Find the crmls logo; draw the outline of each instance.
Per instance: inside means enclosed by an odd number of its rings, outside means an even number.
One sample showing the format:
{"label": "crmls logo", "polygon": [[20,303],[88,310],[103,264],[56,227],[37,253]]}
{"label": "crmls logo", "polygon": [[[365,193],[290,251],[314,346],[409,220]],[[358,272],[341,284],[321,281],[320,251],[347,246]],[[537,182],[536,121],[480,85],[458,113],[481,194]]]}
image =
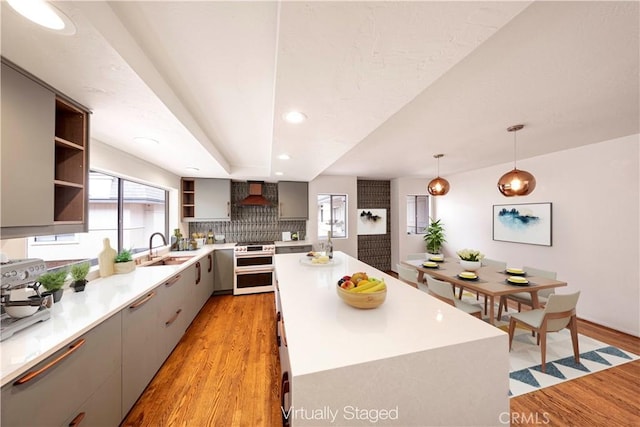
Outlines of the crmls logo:
{"label": "crmls logo", "polygon": [[516,412],[512,413],[504,412],[499,415],[499,420],[501,424],[510,424],[541,425],[545,425],[549,424],[551,420],[549,413],[545,412],[541,413],[518,413]]}

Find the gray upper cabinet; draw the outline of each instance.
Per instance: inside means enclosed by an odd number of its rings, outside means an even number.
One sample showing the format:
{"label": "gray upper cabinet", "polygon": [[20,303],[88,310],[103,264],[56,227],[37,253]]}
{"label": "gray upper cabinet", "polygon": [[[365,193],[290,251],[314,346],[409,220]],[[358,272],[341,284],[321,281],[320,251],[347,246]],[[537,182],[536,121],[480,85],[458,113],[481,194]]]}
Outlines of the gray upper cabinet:
{"label": "gray upper cabinet", "polygon": [[308,207],[309,203],[308,198],[308,182],[279,181],[278,184],[278,215],[280,220],[308,220]]}
{"label": "gray upper cabinet", "polygon": [[55,130],[55,94],[12,68],[3,63],[1,73],[1,118],[2,122],[1,133],[1,192],[2,198],[1,209],[2,231],[4,237],[8,232],[7,227],[39,227],[52,225],[54,218],[54,195],[53,191],[54,169],[54,149],[53,138]]}
{"label": "gray upper cabinet", "polygon": [[183,178],[182,183],[182,216],[184,221],[228,221],[231,217],[231,181],[227,179],[199,178]]}
{"label": "gray upper cabinet", "polygon": [[9,238],[82,232],[87,232],[88,200],[88,151],[89,129],[88,111],[74,102],[55,92],[55,90],[3,58],[1,76],[1,118],[2,122],[1,139],[1,231],[4,238]]}

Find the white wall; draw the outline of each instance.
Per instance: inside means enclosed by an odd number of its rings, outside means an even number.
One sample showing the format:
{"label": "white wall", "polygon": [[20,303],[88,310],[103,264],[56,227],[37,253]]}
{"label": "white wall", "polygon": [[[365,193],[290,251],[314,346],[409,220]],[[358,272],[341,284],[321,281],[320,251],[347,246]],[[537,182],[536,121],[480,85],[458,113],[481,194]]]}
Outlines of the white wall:
{"label": "white wall", "polygon": [[342,251],[353,257],[357,258],[357,193],[357,177],[333,176],[321,175],[309,183],[309,220],[307,223],[307,234],[306,240],[312,241],[315,249],[318,241],[317,231],[318,229],[318,211],[317,194],[347,194],[347,199],[348,216],[347,221],[347,239],[334,238],[332,239],[334,250]]}
{"label": "white wall", "polygon": [[[407,234],[407,206],[406,197],[409,195],[428,195],[427,189],[428,179],[422,178],[399,178],[391,180],[390,186],[391,200],[391,269],[396,272],[396,264],[405,259],[409,253],[426,252],[426,245],[423,234]],[[430,196],[429,200],[430,206],[434,202],[434,198]]]}
{"label": "white wall", "polygon": [[180,227],[184,235],[188,234],[188,224],[184,224],[180,222],[179,210],[179,199],[180,177],[154,165],[124,152],[107,145],[98,140],[92,139],[90,147],[90,169],[107,173],[162,188],[169,191],[169,228],[170,232],[175,228]]}
{"label": "white wall", "polygon": [[[509,266],[529,265],[557,272],[559,279],[568,282],[568,287],[558,289],[559,293],[581,292],[577,310],[579,317],[640,337],[640,174],[640,134],[520,161],[517,166],[534,174],[538,183],[535,191],[527,197],[505,198],[497,190],[496,184],[499,177],[514,166],[508,164],[446,177],[452,185],[448,195],[438,198],[438,217],[443,219],[447,234],[446,254],[454,256],[456,250],[467,247],[481,250],[487,257],[506,261]],[[495,241],[492,240],[492,204],[552,202],[552,247]]]}

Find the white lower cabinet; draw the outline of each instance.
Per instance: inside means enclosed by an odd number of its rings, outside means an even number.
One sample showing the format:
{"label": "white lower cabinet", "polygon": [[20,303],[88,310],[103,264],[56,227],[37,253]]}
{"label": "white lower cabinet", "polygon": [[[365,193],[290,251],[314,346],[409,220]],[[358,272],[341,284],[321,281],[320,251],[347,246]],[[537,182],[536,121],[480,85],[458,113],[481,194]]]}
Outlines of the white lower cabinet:
{"label": "white lower cabinet", "polygon": [[28,372],[11,383],[6,384],[1,391],[1,423],[2,427],[35,426],[57,426],[66,425],[84,411],[85,419],[97,421],[84,425],[99,425],[104,421],[105,425],[117,425],[121,416],[121,316],[119,312],[32,368]]}

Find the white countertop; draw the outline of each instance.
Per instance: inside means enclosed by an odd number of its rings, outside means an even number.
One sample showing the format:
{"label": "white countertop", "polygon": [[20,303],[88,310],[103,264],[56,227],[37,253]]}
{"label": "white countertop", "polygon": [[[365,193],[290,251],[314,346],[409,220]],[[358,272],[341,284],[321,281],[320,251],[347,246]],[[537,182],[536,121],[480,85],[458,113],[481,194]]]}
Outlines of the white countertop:
{"label": "white countertop", "polygon": [[299,246],[312,245],[312,242],[307,240],[293,240],[289,241],[275,241],[275,247],[294,246]]}
{"label": "white countertop", "polygon": [[190,256],[194,258],[179,265],[137,267],[133,272],[126,274],[116,274],[109,277],[92,280],[86,286],[84,291],[76,293],[71,289],[66,289],[61,300],[53,305],[51,318],[27,328],[0,343],[0,367],[2,386],[19,376],[38,363],[138,299],[150,290],[161,284],[177,272],[183,270],[213,250],[232,248],[235,244],[225,244],[207,245],[199,250],[191,251],[170,252],[170,255],[181,256]]}
{"label": "white countertop", "polygon": [[[292,374],[296,376],[412,353],[421,352],[503,335],[504,332],[384,273],[341,252],[335,252],[333,265],[301,265],[300,260],[305,254],[280,254],[275,256],[276,268]],[[377,309],[364,310],[350,307],[337,296],[337,281],[345,275],[349,275],[362,270],[371,276],[384,279],[387,285],[387,300]]]}

